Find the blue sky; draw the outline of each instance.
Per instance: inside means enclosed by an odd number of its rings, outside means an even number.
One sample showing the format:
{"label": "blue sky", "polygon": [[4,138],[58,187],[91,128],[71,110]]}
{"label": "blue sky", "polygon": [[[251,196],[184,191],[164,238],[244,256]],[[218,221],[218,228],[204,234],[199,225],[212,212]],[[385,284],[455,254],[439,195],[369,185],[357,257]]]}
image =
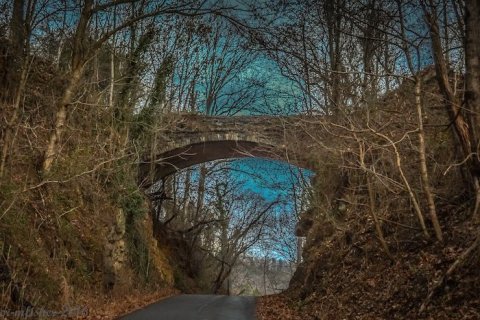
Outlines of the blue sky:
{"label": "blue sky", "polygon": [[285,162],[269,160],[260,158],[245,158],[236,160],[229,165],[232,169],[230,175],[232,179],[243,182],[243,188],[247,191],[252,191],[261,195],[266,201],[273,201],[279,198],[287,198],[293,184],[298,184],[302,179],[302,174],[307,181],[313,176],[313,172],[291,165]]}

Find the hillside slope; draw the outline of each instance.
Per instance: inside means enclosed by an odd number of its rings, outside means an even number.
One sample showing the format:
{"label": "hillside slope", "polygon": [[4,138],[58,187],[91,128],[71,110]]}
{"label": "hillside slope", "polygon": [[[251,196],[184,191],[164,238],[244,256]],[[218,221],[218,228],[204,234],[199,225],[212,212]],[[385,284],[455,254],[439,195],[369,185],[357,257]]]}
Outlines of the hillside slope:
{"label": "hillside slope", "polygon": [[[8,119],[19,111],[13,139],[7,149],[6,166],[0,181],[0,310],[16,310],[29,307],[36,309],[61,310],[67,306],[76,306],[89,310],[90,316],[97,314],[117,315],[152,300],[173,293],[174,270],[167,248],[158,245],[153,233],[149,202],[137,185],[137,156],[122,130],[108,125],[111,118],[110,110],[103,108],[92,108],[86,103],[73,106],[78,112],[67,119],[61,153],[56,158],[51,171],[43,172],[40,167],[44,147],[51,132],[48,128],[54,117],[53,107],[59,100],[66,81],[62,71],[53,67],[51,62],[38,57],[32,57],[37,63],[32,64],[21,109],[16,110],[10,96],[2,96],[2,120]],[[101,93],[85,80],[80,90],[85,102],[93,102]],[[7,123],[2,129],[2,140],[9,128]],[[8,63],[8,57],[2,63]]]}
{"label": "hillside slope", "polygon": [[[427,155],[429,160],[430,182],[435,195],[436,210],[443,233],[443,243],[433,237],[433,228],[419,173],[418,132],[415,128],[415,103],[412,86],[407,82],[398,89],[379,100],[369,113],[352,114],[349,126],[337,123],[327,124],[340,152],[329,155],[338,159],[334,162],[324,161],[317,171],[312,210],[302,215],[297,232],[308,238],[303,253],[304,261],[298,268],[290,283],[289,290],[282,295],[262,298],[260,302],[259,319],[480,319],[480,270],[478,222],[472,214],[474,198],[464,187],[462,168],[451,165],[457,156],[442,101],[434,81],[425,82],[422,98],[425,108]],[[418,201],[430,237],[426,237],[419,224],[413,201]],[[395,141],[396,150],[384,137]],[[413,197],[408,192],[406,181],[413,192]],[[328,156],[318,156],[321,163]],[[405,176],[403,181],[400,168]]]}

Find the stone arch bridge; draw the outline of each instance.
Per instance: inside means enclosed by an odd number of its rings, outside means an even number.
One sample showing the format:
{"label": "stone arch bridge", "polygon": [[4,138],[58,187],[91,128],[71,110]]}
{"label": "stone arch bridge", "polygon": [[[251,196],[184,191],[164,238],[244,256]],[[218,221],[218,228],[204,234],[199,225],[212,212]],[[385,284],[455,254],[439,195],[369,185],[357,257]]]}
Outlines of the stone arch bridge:
{"label": "stone arch bridge", "polygon": [[315,139],[312,133],[317,134],[319,129],[318,122],[324,117],[318,116],[254,116],[214,117],[190,114],[176,115],[166,115],[164,119],[165,126],[157,135],[156,142],[140,163],[139,172],[139,180],[141,187],[146,188],[158,181],[180,170],[190,166],[214,160],[247,157],[259,157],[285,161],[299,167],[313,169],[312,153],[315,145]]}

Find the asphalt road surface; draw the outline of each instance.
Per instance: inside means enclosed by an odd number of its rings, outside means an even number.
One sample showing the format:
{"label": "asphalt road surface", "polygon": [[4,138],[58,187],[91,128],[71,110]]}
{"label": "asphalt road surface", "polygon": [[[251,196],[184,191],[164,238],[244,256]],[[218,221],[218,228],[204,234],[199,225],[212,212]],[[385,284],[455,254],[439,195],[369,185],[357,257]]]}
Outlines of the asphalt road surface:
{"label": "asphalt road surface", "polygon": [[255,297],[234,296],[212,295],[181,295],[166,299],[150,305],[144,308],[124,316],[119,320],[255,320]]}

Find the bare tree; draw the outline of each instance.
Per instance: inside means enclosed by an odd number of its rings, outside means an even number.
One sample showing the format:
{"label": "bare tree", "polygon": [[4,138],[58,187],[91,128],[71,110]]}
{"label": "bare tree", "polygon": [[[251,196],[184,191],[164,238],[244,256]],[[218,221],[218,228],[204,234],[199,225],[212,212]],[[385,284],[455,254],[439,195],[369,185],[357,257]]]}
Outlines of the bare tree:
{"label": "bare tree", "polygon": [[90,44],[88,42],[90,34],[90,24],[93,19],[100,14],[107,12],[112,8],[124,5],[128,5],[130,1],[115,1],[99,4],[95,4],[93,0],[85,0],[85,2],[81,7],[81,12],[76,27],[73,39],[72,57],[69,70],[68,83],[63,92],[60,102],[56,108],[54,126],[46,149],[42,166],[44,172],[48,172],[51,167],[58,150],[58,146],[64,129],[68,113],[78,86],[82,77],[86,65],[100,48],[106,42],[115,34],[127,28],[134,26],[136,23],[162,15],[181,15],[190,16],[203,15],[215,11],[211,8],[202,8],[203,3],[191,2],[171,4],[156,4],[144,2],[139,8],[138,12],[132,12],[121,21],[118,21],[115,26],[108,29],[98,36],[97,39]]}

